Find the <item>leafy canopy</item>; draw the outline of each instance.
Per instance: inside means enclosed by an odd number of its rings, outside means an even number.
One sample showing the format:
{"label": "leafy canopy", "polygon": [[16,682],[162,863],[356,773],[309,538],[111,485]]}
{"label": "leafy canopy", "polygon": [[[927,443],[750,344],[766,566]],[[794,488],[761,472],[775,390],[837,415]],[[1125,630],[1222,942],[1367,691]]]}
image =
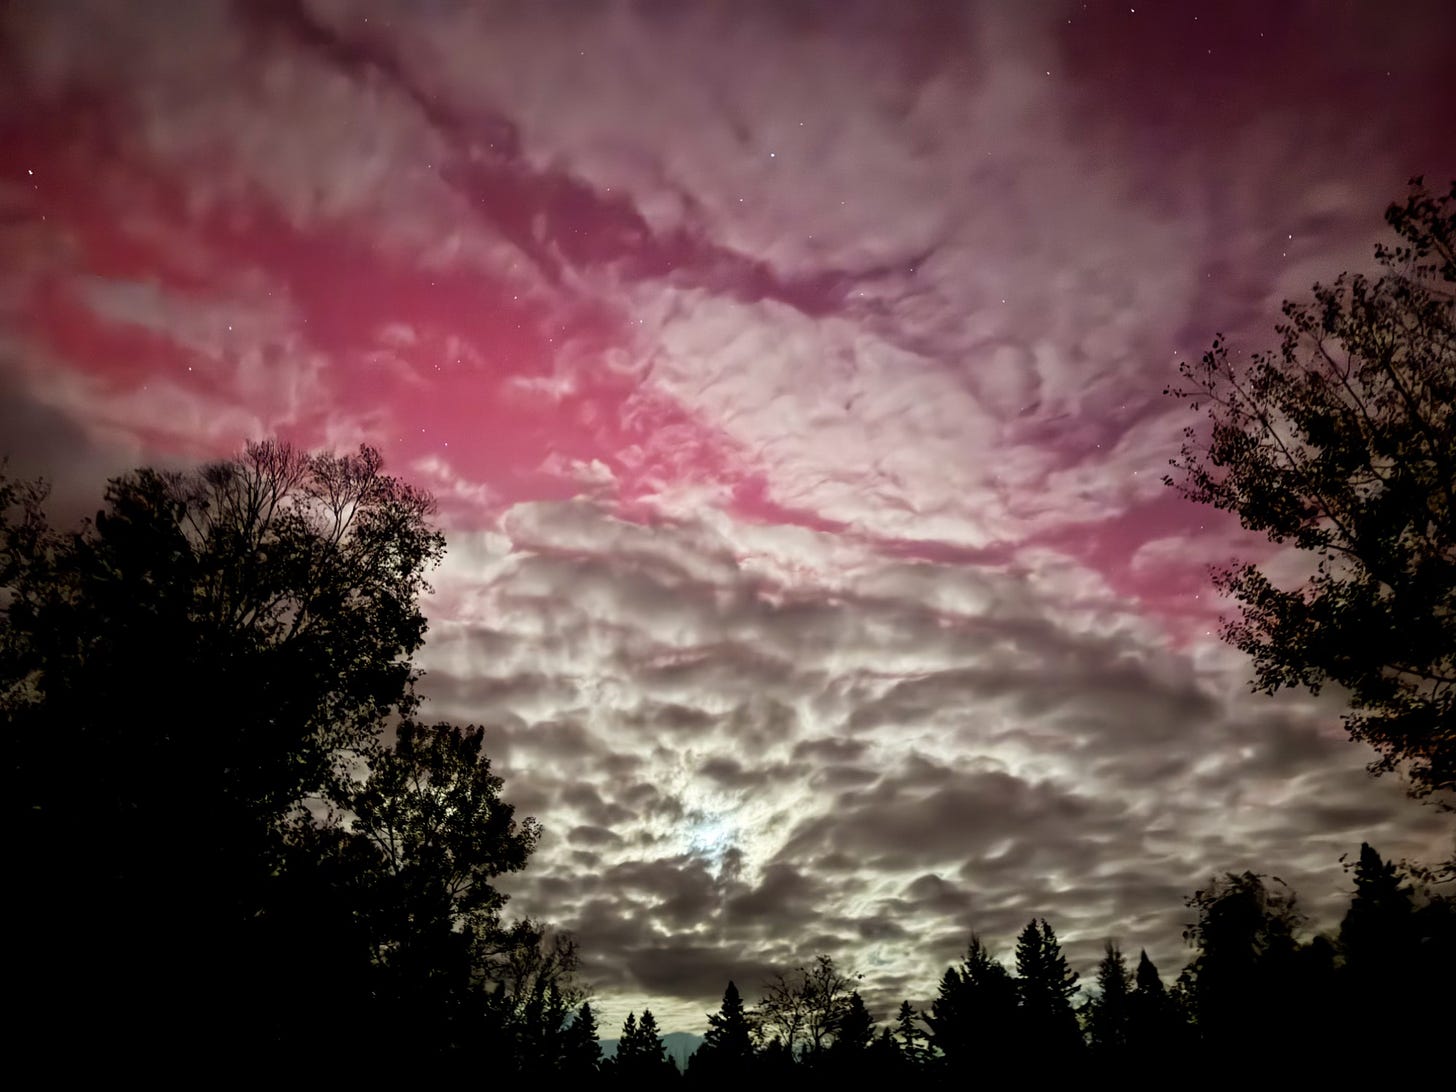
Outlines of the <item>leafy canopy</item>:
{"label": "leafy canopy", "polygon": [[1245,527],[1309,554],[1314,572],[1297,587],[1284,587],[1256,564],[1238,564],[1218,575],[1218,587],[1241,604],[1241,617],[1225,624],[1222,637],[1253,657],[1256,689],[1344,687],[1350,695],[1347,729],[1377,749],[1376,773],[1404,767],[1417,794],[1456,789],[1456,280],[1456,181],[1445,195],[1430,195],[1416,178],[1408,199],[1385,213],[1402,242],[1375,249],[1382,276],[1342,275],[1329,285],[1315,284],[1312,302],[1285,302],[1280,349],[1236,363],[1221,337],[1198,363],[1179,366],[1185,385],[1169,391],[1209,417],[1207,429],[1191,428],[1167,482],[1195,501],[1236,513]]}
{"label": "leafy canopy", "polygon": [[[43,515],[44,489],[0,478],[0,713],[15,771],[11,809],[26,950],[15,975],[45,1033],[78,1014],[117,1049],[138,1050],[158,1025],[203,1054],[235,1053],[240,1042],[257,1058],[354,1042],[372,1025],[390,1025],[400,1050],[453,1051],[490,1030],[525,1044],[559,1032],[574,1001],[575,947],[528,921],[504,927],[495,877],[523,868],[539,834],[533,819],[518,824],[483,753],[481,730],[415,724],[417,671],[411,662],[427,626],[418,601],[444,548],[429,495],[383,473],[379,453],[311,454],[267,441],[194,471],[138,470],[109,482],[102,511],[74,533],[52,530]],[[347,1009],[318,1004],[304,1022],[287,1002],[303,980],[350,1000]]]}

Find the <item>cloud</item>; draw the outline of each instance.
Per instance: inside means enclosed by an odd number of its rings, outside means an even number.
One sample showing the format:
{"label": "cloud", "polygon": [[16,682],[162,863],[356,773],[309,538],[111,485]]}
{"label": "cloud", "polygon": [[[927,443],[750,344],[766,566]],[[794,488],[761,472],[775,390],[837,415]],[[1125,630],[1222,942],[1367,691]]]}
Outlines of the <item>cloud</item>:
{"label": "cloud", "polygon": [[[1171,971],[1181,964],[1182,897],[1224,869],[1271,869],[1295,884],[1329,925],[1345,884],[1335,858],[1377,831],[1389,853],[1429,854],[1440,847],[1440,817],[1411,807],[1394,782],[1371,782],[1336,723],[1337,707],[1294,698],[1272,703],[1245,693],[1238,658],[1194,656],[1157,628],[1134,623],[1117,596],[1068,597],[1084,581],[1068,558],[1027,553],[1017,567],[901,563],[863,546],[854,564],[813,579],[818,551],[845,548],[832,534],[776,542],[803,562],[764,567],[726,547],[743,532],[718,520],[657,526],[649,536],[622,528],[608,508],[571,500],[503,518],[524,537],[482,581],[473,563],[443,570],[440,595],[472,606],[427,646],[427,682],[486,720],[510,718],[503,768],[509,792],[550,785],[550,811],[568,835],[542,846],[516,900],[584,933],[592,972],[620,998],[655,996],[654,1007],[687,1022],[722,989],[683,969],[681,979],[645,969],[648,950],[671,964],[790,966],[823,942],[846,965],[887,968],[885,981],[866,983],[875,1004],[892,1007],[896,988],[927,988],[973,930],[1004,946],[1030,915],[1052,918],[1072,953],[1090,965],[1107,935],[1146,947]],[[580,844],[601,863],[585,874],[566,852]],[[606,755],[630,759],[628,777],[606,773]],[[786,585],[767,580],[768,571],[796,573]]]}

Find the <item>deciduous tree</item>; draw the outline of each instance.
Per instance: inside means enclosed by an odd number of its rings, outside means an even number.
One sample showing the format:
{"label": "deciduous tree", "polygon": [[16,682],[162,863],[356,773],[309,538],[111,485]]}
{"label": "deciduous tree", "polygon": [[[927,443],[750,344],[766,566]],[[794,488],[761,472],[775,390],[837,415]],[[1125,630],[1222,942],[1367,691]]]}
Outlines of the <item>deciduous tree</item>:
{"label": "deciduous tree", "polygon": [[1348,730],[1377,749],[1376,772],[1405,768],[1417,794],[1456,788],[1456,181],[1445,194],[1429,194],[1416,179],[1408,199],[1385,213],[1400,242],[1375,249],[1382,276],[1344,275],[1314,288],[1311,302],[1285,302],[1280,349],[1238,362],[1220,337],[1198,364],[1182,364],[1183,386],[1169,391],[1209,416],[1208,427],[1192,427],[1168,482],[1193,500],[1236,513],[1244,526],[1307,554],[1312,572],[1299,584],[1280,583],[1268,569],[1244,562],[1218,574],[1218,587],[1241,605],[1241,616],[1225,624],[1222,637],[1253,657],[1256,689],[1343,687],[1349,696]]}
{"label": "deciduous tree", "polygon": [[426,633],[419,598],[444,548],[428,495],[384,473],[378,452],[310,455],[272,441],[193,472],[140,470],[111,481],[97,517],[71,534],[54,531],[44,522],[39,489],[0,481],[0,708],[12,752],[14,869],[23,898],[17,915],[31,943],[14,974],[38,1033],[83,1022],[116,1066],[156,1042],[149,1029],[168,1027],[173,1050],[264,1059],[272,1052],[352,1053],[370,1026],[391,1026],[368,1044],[378,1052],[394,1041],[455,1045],[501,954],[538,933],[502,928],[494,876],[522,867],[535,841],[533,823],[516,824],[480,751],[480,731],[417,726],[414,654]]}
{"label": "deciduous tree", "polygon": [[820,954],[811,965],[799,967],[789,974],[779,974],[767,984],[758,1008],[762,1033],[781,1038],[792,1054],[801,1044],[816,1054],[827,1045],[848,1002],[854,980],[839,972],[830,956]]}
{"label": "deciduous tree", "polygon": [[1206,1044],[1219,1052],[1239,1044],[1287,1048],[1278,1043],[1276,1033],[1284,1010],[1298,946],[1295,935],[1303,919],[1293,894],[1280,883],[1272,890],[1261,875],[1248,872],[1218,878],[1186,900],[1198,917],[1185,929],[1184,936],[1197,952],[1186,970],[1188,994],[1200,1034]]}

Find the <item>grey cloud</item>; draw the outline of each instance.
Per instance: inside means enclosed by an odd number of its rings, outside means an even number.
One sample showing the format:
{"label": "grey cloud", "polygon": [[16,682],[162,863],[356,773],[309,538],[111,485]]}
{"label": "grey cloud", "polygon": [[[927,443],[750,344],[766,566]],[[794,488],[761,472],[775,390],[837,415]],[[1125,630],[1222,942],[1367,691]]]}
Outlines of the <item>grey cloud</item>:
{"label": "grey cloud", "polygon": [[837,764],[822,767],[815,771],[809,781],[816,789],[835,790],[867,785],[878,780],[880,774],[873,769],[848,765]]}
{"label": "grey cloud", "polygon": [[798,778],[802,772],[784,763],[759,764],[749,768],[733,757],[721,756],[705,761],[699,768],[699,772],[705,777],[727,788],[750,789],[762,786],[769,782]]}
{"label": "grey cloud", "polygon": [[636,817],[634,811],[630,808],[605,801],[595,786],[583,783],[577,783],[564,788],[557,797],[560,802],[570,806],[600,826],[607,827],[613,824],[626,824]]}
{"label": "grey cloud", "polygon": [[818,915],[820,901],[826,892],[826,885],[797,868],[783,864],[771,864],[764,869],[762,879],[756,888],[729,901],[725,908],[728,922],[735,925],[762,926],[774,935],[782,936],[789,929],[801,929]]}
{"label": "grey cloud", "polygon": [[795,744],[792,752],[794,759],[808,759],[832,762],[851,762],[864,754],[867,745],[863,741],[833,737],[821,737],[802,740]]}
{"label": "grey cloud", "polygon": [[1049,784],[1030,784],[1002,772],[972,772],[956,777],[954,783],[923,793],[913,791],[914,784],[888,778],[872,789],[840,793],[830,814],[804,822],[794,831],[783,853],[789,860],[820,847],[834,848],[894,867],[955,861],[1013,834],[1031,841],[1068,831],[1086,832],[1099,826],[1107,828],[1107,805],[1063,791]]}
{"label": "grey cloud", "polygon": [[[522,684],[478,691],[523,696],[532,718],[505,715],[497,732],[509,756],[507,796],[519,785],[534,805],[566,815],[565,836],[542,847],[512,906],[549,915],[581,934],[594,980],[613,997],[650,996],[660,989],[709,1009],[737,967],[791,967],[822,947],[851,964],[875,954],[875,977],[925,991],[975,931],[1003,951],[1030,916],[1048,916],[1085,973],[1108,936],[1149,950],[1171,977],[1182,963],[1183,897],[1221,869],[1270,868],[1308,888],[1313,914],[1337,915],[1342,879],[1334,862],[1369,820],[1399,854],[1438,837],[1391,786],[1369,782],[1358,759],[1307,702],[1261,703],[1221,666],[1200,665],[1132,629],[1074,623],[1054,594],[1031,593],[1021,571],[863,560],[856,579],[786,611],[758,594],[762,578],[722,559],[719,537],[688,525],[663,531],[666,566],[637,556],[623,581],[610,553],[590,554],[589,511],[577,502],[570,509],[571,565],[517,559],[477,593],[498,612],[478,662]],[[474,650],[463,636],[448,651],[466,694]],[[704,543],[711,560],[698,566],[679,555]],[[867,995],[892,1008],[886,985],[866,982]],[[965,596],[965,606],[948,611],[946,596]],[[535,527],[552,527],[550,513],[537,511]],[[495,635],[520,631],[511,650]]]}
{"label": "grey cloud", "polygon": [[775,964],[733,954],[715,946],[681,942],[677,944],[632,949],[625,956],[624,967],[634,985],[647,992],[699,1002],[706,1011],[721,995],[728,981],[733,980],[740,984],[742,992],[753,998],[758,985],[768,980],[779,967]]}
{"label": "grey cloud", "polygon": [[[621,840],[620,836],[611,830],[601,826],[588,826],[584,825],[572,828],[567,834],[567,839],[574,844],[598,846],[607,846],[619,844]],[[595,854],[591,854],[590,858],[594,863],[601,859]]]}
{"label": "grey cloud", "polygon": [[969,902],[970,896],[966,890],[949,883],[937,874],[927,873],[918,877],[904,888],[901,906],[915,905],[932,912],[944,915],[952,915],[964,912]]}

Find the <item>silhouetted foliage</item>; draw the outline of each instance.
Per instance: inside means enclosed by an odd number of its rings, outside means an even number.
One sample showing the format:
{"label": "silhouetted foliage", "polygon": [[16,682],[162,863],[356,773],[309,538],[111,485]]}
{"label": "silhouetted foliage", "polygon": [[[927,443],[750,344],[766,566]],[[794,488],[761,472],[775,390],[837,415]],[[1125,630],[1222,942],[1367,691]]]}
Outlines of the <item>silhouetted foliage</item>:
{"label": "silhouetted foliage", "polygon": [[1187,899],[1198,918],[1185,931],[1185,937],[1198,951],[1187,972],[1189,996],[1202,1039],[1217,1049],[1277,1045],[1297,952],[1296,932],[1302,922],[1292,891],[1268,889],[1261,875],[1249,872],[1226,875]]}
{"label": "silhouetted foliage", "polygon": [[1382,980],[1408,966],[1413,956],[1415,908],[1411,888],[1403,882],[1397,866],[1392,862],[1385,862],[1368,843],[1362,843],[1354,871],[1355,893],[1341,924],[1339,938],[1347,972],[1376,990],[1380,989]]}
{"label": "silhouetted foliage", "polygon": [[1343,274],[1330,285],[1315,285],[1310,303],[1285,302],[1279,351],[1254,354],[1247,366],[1233,363],[1221,338],[1197,365],[1180,366],[1187,387],[1171,391],[1210,415],[1209,436],[1192,429],[1167,481],[1196,501],[1237,513],[1244,526],[1309,553],[1316,571],[1297,588],[1282,587],[1256,565],[1243,564],[1219,574],[1218,587],[1242,604],[1242,616],[1224,626],[1223,638],[1253,656],[1258,690],[1297,686],[1316,692],[1332,681],[1349,691],[1348,730],[1380,752],[1376,771],[1406,767],[1418,794],[1456,788],[1456,257],[1456,181],[1444,196],[1425,192],[1417,178],[1405,203],[1390,206],[1385,217],[1403,241],[1375,252],[1386,273],[1377,280]]}
{"label": "silhouetted foliage", "polygon": [[518,1072],[526,1076],[542,1075],[560,1069],[571,1022],[571,1010],[584,1001],[584,991],[576,985],[577,947],[571,936],[550,931],[539,922],[525,919],[498,933],[480,948],[476,974],[485,996],[489,1030],[495,1046],[505,1058],[516,1059]]}
{"label": "silhouetted foliage", "polygon": [[[1454,937],[1448,899],[1429,899],[1418,909],[1414,888],[1397,864],[1385,861],[1368,843],[1362,843],[1353,871],[1355,890],[1339,931],[1344,1012],[1364,1010],[1364,1022],[1374,1035],[1388,1039],[1428,1027],[1434,1034],[1443,1025],[1448,1029],[1456,1018],[1450,987],[1456,968],[1452,947]],[[1443,1012],[1447,1020],[1436,1019]]]}
{"label": "silhouetted foliage", "polygon": [[1014,1040],[1019,1027],[1016,983],[1004,966],[994,958],[978,937],[973,934],[965,958],[959,967],[949,967],[942,977],[937,995],[925,1017],[930,1030],[930,1041],[952,1077],[958,1079],[981,1071],[1000,1073],[1005,1056],[1001,1051]]}
{"label": "silhouetted foliage", "polygon": [[563,1034],[561,1072],[565,1079],[588,1083],[598,1074],[602,1056],[601,1046],[598,1040],[598,1024],[589,1003],[583,1002]]}
{"label": "silhouetted foliage", "polygon": [[796,1058],[785,1041],[773,1036],[765,1042],[761,1048],[757,1060],[757,1068],[760,1081],[767,1087],[779,1087],[795,1079]]}
{"label": "silhouetted foliage", "polygon": [[1035,1044],[1045,1063],[1060,1066],[1068,1064],[1083,1043],[1071,998],[1077,990],[1078,974],[1070,969],[1053,930],[1044,918],[1029,922],[1018,937],[1016,949],[1017,988],[1021,1006],[1021,1034],[1024,1042]]}
{"label": "silhouetted foliage", "polygon": [[1106,945],[1104,957],[1098,966],[1096,992],[1086,1004],[1086,1024],[1089,1042],[1095,1058],[1104,1065],[1115,1066],[1125,1059],[1129,1041],[1133,984],[1123,955],[1117,945],[1110,941]]}
{"label": "silhouetted foliage", "polygon": [[1152,961],[1143,949],[1134,976],[1134,987],[1128,999],[1127,1042],[1129,1053],[1142,1063],[1154,1065],[1163,1064],[1183,1053],[1190,1039],[1188,1025],[1181,1010],[1168,991]]}
{"label": "silhouetted foliage", "polygon": [[[298,1065],[348,1079],[479,1075],[537,1085],[569,1081],[651,1089],[679,1079],[650,1009],[627,1017],[615,1057],[604,1061],[572,938],[533,920],[505,921],[497,879],[525,866],[540,833],[534,820],[517,821],[485,754],[481,729],[417,723],[412,655],[425,631],[416,601],[442,544],[427,524],[428,498],[382,476],[376,455],[305,457],[279,445],[253,445],[243,458],[190,475],[141,471],[113,482],[97,521],[70,535],[53,532],[42,515],[43,489],[0,479],[0,708],[15,757],[12,821],[19,934],[12,986],[26,1045],[52,1055],[83,1041],[99,1068],[160,1074],[218,1061],[272,1076]],[[1452,876],[1385,860],[1363,843],[1339,937],[1302,937],[1303,918],[1285,885],[1248,871],[1219,878],[1188,898],[1192,959],[1169,991],[1144,951],[1131,978],[1120,949],[1109,943],[1079,1024],[1072,1005],[1079,983],[1046,919],[1031,920],[1016,940],[1013,976],[973,934],[964,960],[946,970],[924,1016],[907,1001],[880,1033],[855,983],[824,955],[768,982],[758,1011],[749,1013],[731,980],[688,1074],[703,1086],[882,1083],[910,1078],[934,1085],[1037,1083],[1081,1073],[1108,1078],[1259,1059],[1298,1064],[1306,1074],[1373,1071],[1398,1048],[1440,1043],[1456,1023],[1456,901],[1437,892]]]}
{"label": "silhouetted foliage", "polygon": [[[36,1037],[81,1023],[113,1066],[156,1050],[161,1027],[173,1058],[239,1056],[254,1064],[307,1052],[420,1065],[459,1049],[483,1028],[489,961],[526,934],[500,928],[503,899],[489,880],[523,866],[537,837],[533,821],[517,826],[481,753],[480,731],[414,724],[416,670],[410,662],[426,631],[418,600],[443,549],[428,495],[382,473],[378,453],[307,455],[275,442],[193,472],[136,471],[111,481],[98,516],[73,534],[53,531],[44,522],[39,489],[1,481],[0,709],[13,751],[12,827],[24,900],[17,915],[32,944],[15,972]],[[84,897],[77,897],[78,868],[84,859]]]}
{"label": "silhouetted foliage", "polygon": [[631,1013],[626,1017],[612,1068],[614,1078],[619,1087],[658,1087],[675,1081],[678,1075],[675,1063],[667,1057],[654,1015],[644,1008],[640,1021]]}
{"label": "silhouetted foliage", "polygon": [[719,1012],[707,1016],[709,1026],[703,1043],[690,1060],[689,1075],[699,1082],[715,1086],[729,1086],[742,1080],[747,1076],[754,1056],[753,1027],[735,983],[730,980],[725,990]]}
{"label": "silhouetted foliage", "polygon": [[850,994],[839,1015],[835,1025],[832,1050],[838,1054],[852,1058],[868,1051],[875,1037],[874,1022],[859,993],[855,991]]}
{"label": "silhouetted foliage", "polygon": [[766,985],[758,1007],[760,1035],[780,1039],[792,1055],[802,1048],[817,1054],[831,1041],[850,997],[852,980],[839,972],[830,956],[820,954],[811,965],[799,967],[789,974],[779,974]]}
{"label": "silhouetted foliage", "polygon": [[857,1059],[859,1074],[870,1081],[883,1081],[897,1079],[905,1075],[907,1069],[913,1073],[914,1063],[908,1060],[901,1051],[894,1032],[888,1027],[882,1027],[861,1058]]}
{"label": "silhouetted foliage", "polygon": [[894,1035],[902,1057],[909,1066],[918,1067],[926,1063],[929,1056],[928,1044],[929,1034],[921,1025],[922,1015],[917,1012],[907,999],[902,1001],[896,1016]]}

